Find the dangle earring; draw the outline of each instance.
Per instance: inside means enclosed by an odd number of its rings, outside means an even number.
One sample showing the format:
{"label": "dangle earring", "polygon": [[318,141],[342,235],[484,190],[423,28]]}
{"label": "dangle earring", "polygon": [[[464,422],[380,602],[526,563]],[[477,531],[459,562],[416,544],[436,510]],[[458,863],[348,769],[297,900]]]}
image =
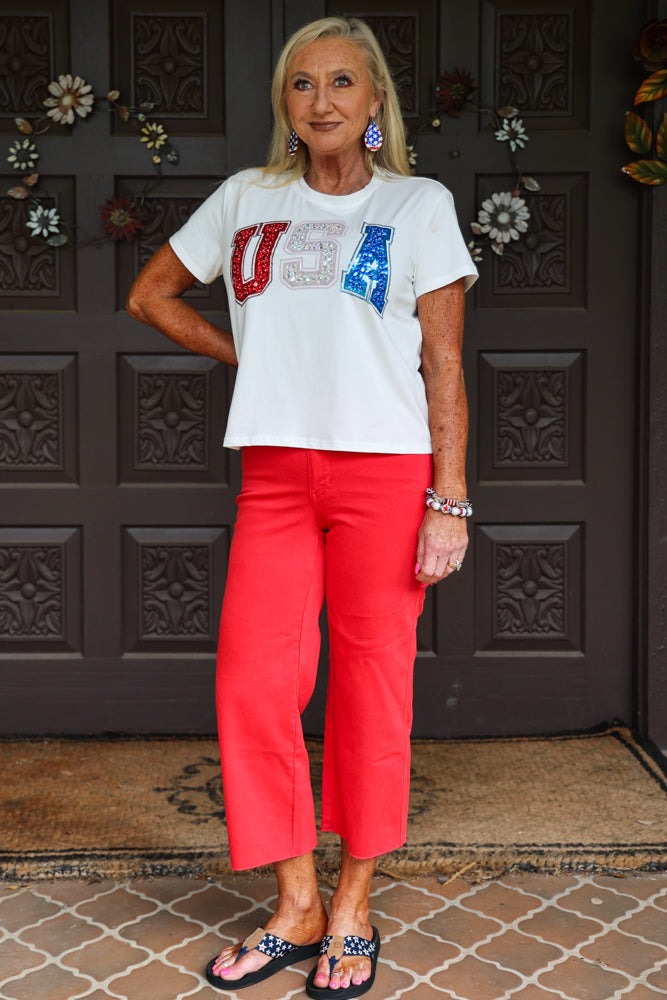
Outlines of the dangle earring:
{"label": "dangle earring", "polygon": [[384,137],[372,118],[364,134],[364,143],[367,149],[374,153],[382,147]]}
{"label": "dangle earring", "polygon": [[294,156],[296,154],[298,147],[299,138],[297,134],[293,128],[290,133],[288,144],[288,152],[290,156]]}

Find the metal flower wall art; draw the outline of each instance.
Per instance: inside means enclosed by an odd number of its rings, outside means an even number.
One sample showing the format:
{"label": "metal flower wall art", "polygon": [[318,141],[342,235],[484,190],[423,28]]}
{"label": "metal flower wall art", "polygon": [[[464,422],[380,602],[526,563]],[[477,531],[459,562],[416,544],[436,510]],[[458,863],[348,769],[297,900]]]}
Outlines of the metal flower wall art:
{"label": "metal flower wall art", "polygon": [[[456,68],[441,75],[436,86],[436,110],[416,129],[416,135],[428,128],[440,128],[442,116],[458,118],[463,111],[469,110],[486,115],[492,127],[495,141],[505,144],[516,180],[511,190],[494,192],[482,202],[475,220],[469,225],[475,238],[467,244],[475,262],[483,261],[485,248],[489,246],[495,254],[502,255],[507,244],[520,239],[528,230],[530,218],[529,206],[522,194],[540,191],[540,186],[536,178],[521,173],[517,164],[517,154],[525,148],[529,140],[518,108],[508,106],[493,110],[474,103],[474,95],[478,88],[471,73],[465,69]],[[409,166],[417,167],[416,137],[408,140]]]}
{"label": "metal flower wall art", "polygon": [[508,105],[497,110],[482,109],[488,117],[493,128],[495,140],[502,143],[506,141],[511,167],[516,179],[512,190],[496,192],[482,202],[476,220],[469,225],[476,238],[468,244],[473,260],[477,262],[482,260],[485,241],[494,253],[502,255],[507,244],[520,239],[528,230],[530,218],[530,209],[521,191],[536,192],[540,190],[540,185],[534,177],[522,173],[517,164],[517,152],[524,149],[529,139],[517,108]]}
{"label": "metal flower wall art", "polygon": [[648,105],[644,114],[654,119],[655,134],[646,118],[634,111],[627,111],[625,122],[625,139],[629,149],[640,157],[621,168],[623,173],[642,184],[656,186],[664,184],[667,179],[667,112],[658,109],[657,102],[667,96],[667,17],[659,21],[655,19],[646,22],[641,29],[634,51],[634,57],[650,75],[644,81],[636,92],[633,106]]}
{"label": "metal flower wall art", "polygon": [[[9,189],[8,194],[18,200],[25,200],[27,207],[26,228],[31,238],[57,248],[77,241],[72,228],[63,217],[38,172],[39,154],[37,140],[53,126],[72,127],[80,120],[84,120],[93,112],[96,99],[89,84],[82,78],[68,73],[60,75],[48,85],[50,96],[44,100],[45,114],[34,122],[22,117],[14,119],[20,136],[11,143],[6,159],[11,168],[18,172],[21,182]],[[122,121],[135,123],[139,139],[150,154],[152,166],[157,175],[157,184],[161,178],[163,162],[178,165],[179,157],[163,125],[151,116],[156,105],[144,102],[135,108],[121,103],[119,90],[111,90],[106,97],[108,109],[116,112]],[[128,196],[111,196],[98,208],[99,225],[103,236],[94,242],[125,240],[131,242],[144,226],[146,219],[141,203],[148,188],[153,188],[156,182],[151,182],[136,203]]]}

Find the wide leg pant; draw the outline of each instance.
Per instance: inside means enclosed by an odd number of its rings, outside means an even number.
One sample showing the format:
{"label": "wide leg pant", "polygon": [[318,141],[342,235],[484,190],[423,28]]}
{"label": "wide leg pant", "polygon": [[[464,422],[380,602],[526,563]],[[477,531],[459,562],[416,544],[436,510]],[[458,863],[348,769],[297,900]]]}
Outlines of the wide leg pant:
{"label": "wide leg pant", "polygon": [[308,763],[300,717],[314,690],[320,644],[318,618],[326,595],[330,640],[330,657],[324,748],[322,827],[345,838],[354,857],[371,858],[396,848],[405,842],[408,807],[413,668],[416,650],[416,624],[425,596],[414,575],[418,529],[424,513],[424,491],[433,477],[431,455],[380,455],[274,447],[249,447],[243,451],[243,480],[221,619],[217,677],[217,705],[223,781],[232,866],[239,870],[302,855],[316,847],[317,834]]}

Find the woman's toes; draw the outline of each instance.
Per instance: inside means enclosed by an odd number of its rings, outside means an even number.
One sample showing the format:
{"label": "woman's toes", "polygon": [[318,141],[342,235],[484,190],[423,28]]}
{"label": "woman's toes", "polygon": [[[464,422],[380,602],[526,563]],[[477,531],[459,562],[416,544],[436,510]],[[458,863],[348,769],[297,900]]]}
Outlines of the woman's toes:
{"label": "woman's toes", "polygon": [[329,959],[325,956],[321,956],[318,962],[315,978],[319,987],[326,987],[329,983]]}
{"label": "woman's toes", "polygon": [[367,980],[370,976],[370,965],[367,960],[361,963],[356,965],[351,969],[350,976],[350,981],[355,985],[359,985]]}
{"label": "woman's toes", "polygon": [[254,950],[247,953],[237,960],[238,949],[233,949],[231,954],[222,952],[213,967],[214,974],[220,978],[230,982],[240,979],[247,974],[257,971],[270,960],[269,956]]}
{"label": "woman's toes", "polygon": [[235,956],[233,949],[226,949],[221,952],[215,961],[212,967],[214,974],[218,974],[225,969],[233,964]]}
{"label": "woman's toes", "polygon": [[337,971],[334,971],[331,976],[329,985],[332,990],[336,990],[344,987],[343,977],[341,972]]}

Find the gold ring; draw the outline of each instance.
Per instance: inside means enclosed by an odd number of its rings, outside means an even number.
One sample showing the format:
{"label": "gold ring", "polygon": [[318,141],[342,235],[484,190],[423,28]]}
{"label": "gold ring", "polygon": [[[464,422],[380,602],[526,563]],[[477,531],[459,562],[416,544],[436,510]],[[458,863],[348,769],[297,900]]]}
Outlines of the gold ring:
{"label": "gold ring", "polygon": [[462,563],[458,560],[454,562],[448,561],[447,566],[454,570],[458,572],[462,567]]}

